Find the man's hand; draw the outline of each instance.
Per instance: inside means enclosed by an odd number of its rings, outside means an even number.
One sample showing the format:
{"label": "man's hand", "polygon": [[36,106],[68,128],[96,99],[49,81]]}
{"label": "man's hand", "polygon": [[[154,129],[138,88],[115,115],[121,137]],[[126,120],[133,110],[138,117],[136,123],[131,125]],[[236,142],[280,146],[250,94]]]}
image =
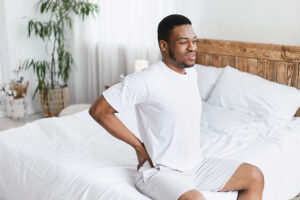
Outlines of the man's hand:
{"label": "man's hand", "polygon": [[152,168],[154,167],[152,161],[149,156],[143,143],[142,142],[142,146],[140,147],[135,149],[136,151],[137,156],[139,164],[138,164],[137,169],[138,171],[140,167],[141,167],[147,160]]}
{"label": "man's hand", "polygon": [[147,152],[143,143],[132,133],[130,131],[115,115],[117,112],[105,99],[103,95],[90,107],[89,114],[103,127],[112,135],[117,138],[129,144],[136,150],[136,154],[137,154],[139,165],[138,163],[137,169],[138,169],[148,160],[149,163],[151,167],[154,167],[152,162]]}

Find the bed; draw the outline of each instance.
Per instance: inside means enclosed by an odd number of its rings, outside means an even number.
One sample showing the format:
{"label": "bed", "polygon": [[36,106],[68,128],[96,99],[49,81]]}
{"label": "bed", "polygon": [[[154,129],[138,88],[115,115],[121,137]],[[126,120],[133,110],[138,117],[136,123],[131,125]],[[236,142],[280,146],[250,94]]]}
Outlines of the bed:
{"label": "bed", "polygon": [[[135,152],[130,146],[114,138],[109,134],[90,117],[87,109],[77,113],[57,118],[49,118],[37,120],[20,127],[0,132],[0,200],[32,200],[37,199],[66,200],[121,200],[147,200],[148,198],[135,189],[133,177],[136,171],[137,162]],[[263,171],[265,178],[264,200],[284,200],[294,198],[300,191],[300,116],[299,109],[296,115],[287,121],[262,121],[246,113],[214,105],[203,99],[203,108],[201,126],[201,141],[203,148],[203,153],[207,156],[214,156],[241,160],[256,165]],[[285,47],[278,45],[272,45],[198,39],[197,63],[222,68],[229,65],[240,70],[259,75],[269,80],[300,88],[300,47]],[[117,115],[121,121],[139,138],[134,109],[130,109]],[[205,191],[203,193],[207,200],[236,200],[237,192],[216,193]]]}

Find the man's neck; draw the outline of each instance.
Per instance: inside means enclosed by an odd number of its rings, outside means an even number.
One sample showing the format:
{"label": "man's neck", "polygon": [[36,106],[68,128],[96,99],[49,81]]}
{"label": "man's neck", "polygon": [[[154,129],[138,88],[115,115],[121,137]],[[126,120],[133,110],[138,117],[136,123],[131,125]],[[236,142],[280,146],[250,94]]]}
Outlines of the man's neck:
{"label": "man's neck", "polygon": [[168,67],[172,70],[178,73],[182,74],[186,74],[185,68],[176,67],[173,63],[165,61],[165,59],[162,60],[166,65]]}

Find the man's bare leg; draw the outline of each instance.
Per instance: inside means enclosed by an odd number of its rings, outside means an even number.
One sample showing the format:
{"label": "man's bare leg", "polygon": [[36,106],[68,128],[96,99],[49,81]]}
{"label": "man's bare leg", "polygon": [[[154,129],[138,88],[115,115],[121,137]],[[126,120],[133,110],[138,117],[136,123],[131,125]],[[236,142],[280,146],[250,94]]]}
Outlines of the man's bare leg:
{"label": "man's bare leg", "polygon": [[241,200],[262,200],[262,196],[264,187],[264,177],[260,169],[250,164],[244,163],[235,171],[235,172],[229,180],[225,185],[220,191],[221,192],[231,191],[235,190],[239,190],[238,198],[236,199]]}
{"label": "man's bare leg", "polygon": [[[260,169],[250,164],[244,163],[235,171],[235,172],[229,180],[225,185],[219,192],[224,192],[238,190],[239,192],[237,200],[262,200],[262,196],[264,187],[264,177]],[[195,190],[190,190],[182,195],[178,200],[206,200],[203,196],[199,191]]]}
{"label": "man's bare leg", "polygon": [[178,200],[205,200],[205,199],[201,193],[197,190],[192,190],[185,192],[183,195],[182,194]]}

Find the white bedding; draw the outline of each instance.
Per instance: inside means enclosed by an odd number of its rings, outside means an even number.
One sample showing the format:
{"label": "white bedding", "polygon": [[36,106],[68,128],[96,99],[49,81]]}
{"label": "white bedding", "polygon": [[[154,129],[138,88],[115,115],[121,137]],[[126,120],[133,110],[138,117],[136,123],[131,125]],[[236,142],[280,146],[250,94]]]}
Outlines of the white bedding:
{"label": "white bedding", "polygon": [[[116,139],[109,134],[89,116],[87,110],[76,114],[59,118],[51,118],[38,120],[21,127],[0,132],[0,199],[7,200],[89,200],[143,200],[150,199],[135,190],[133,178],[137,163],[135,152],[130,146]],[[265,178],[264,200],[283,200],[293,198],[300,190],[300,118],[295,118],[289,123],[264,124],[246,115],[216,107],[203,103],[202,128],[201,138],[204,154],[208,156],[212,156],[236,159],[256,165],[263,171]],[[129,111],[117,115],[133,133],[138,133],[134,111]],[[219,193],[203,192],[207,200],[235,200],[238,192]]]}

